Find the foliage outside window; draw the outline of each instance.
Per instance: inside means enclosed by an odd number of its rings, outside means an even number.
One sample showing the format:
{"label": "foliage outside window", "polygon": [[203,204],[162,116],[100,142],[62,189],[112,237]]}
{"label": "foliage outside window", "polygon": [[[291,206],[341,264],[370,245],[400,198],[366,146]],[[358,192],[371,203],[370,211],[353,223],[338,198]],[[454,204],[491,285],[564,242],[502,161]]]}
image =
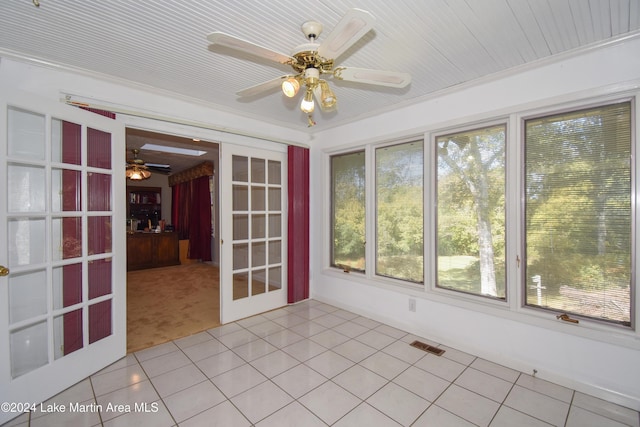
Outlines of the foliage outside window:
{"label": "foliage outside window", "polygon": [[376,274],[415,282],[423,283],[423,168],[424,161],[422,141],[377,148],[376,154]]}
{"label": "foliage outside window", "polygon": [[437,182],[437,287],[502,299],[506,299],[505,280],[505,125],[500,125],[436,137],[438,155]]}
{"label": "foliage outside window", "polygon": [[526,304],[622,324],[630,325],[632,264],[631,153],[631,105],[626,102],[528,120],[525,123],[525,180],[526,261],[525,282]]}
{"label": "foliage outside window", "polygon": [[332,240],[331,265],[347,270],[365,271],[365,155],[364,151],[331,156],[331,178]]}

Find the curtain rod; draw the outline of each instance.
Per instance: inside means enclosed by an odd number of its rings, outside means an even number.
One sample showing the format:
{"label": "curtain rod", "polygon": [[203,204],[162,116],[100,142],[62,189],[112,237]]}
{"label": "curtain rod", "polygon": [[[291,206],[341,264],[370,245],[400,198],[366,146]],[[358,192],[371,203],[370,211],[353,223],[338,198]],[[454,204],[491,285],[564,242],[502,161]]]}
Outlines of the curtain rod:
{"label": "curtain rod", "polygon": [[104,104],[97,104],[75,95],[68,94],[61,92],[62,97],[60,101],[68,105],[79,107],[92,108],[131,116],[144,118],[171,123],[183,125],[210,130],[272,142],[306,148],[311,148],[307,144],[275,138],[221,126],[215,126],[200,122],[170,117],[146,112],[130,110],[106,103]]}

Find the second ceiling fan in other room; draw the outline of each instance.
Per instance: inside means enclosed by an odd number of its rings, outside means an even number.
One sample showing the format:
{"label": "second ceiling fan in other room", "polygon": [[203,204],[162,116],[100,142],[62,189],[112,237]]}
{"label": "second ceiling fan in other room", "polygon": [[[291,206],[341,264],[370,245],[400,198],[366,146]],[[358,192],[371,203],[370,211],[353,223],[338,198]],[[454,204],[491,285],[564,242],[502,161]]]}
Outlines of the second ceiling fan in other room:
{"label": "second ceiling fan in other room", "polygon": [[284,94],[289,97],[295,97],[302,87],[304,93],[300,106],[301,110],[308,115],[310,127],[314,124],[312,117],[316,100],[323,111],[333,111],[337,106],[337,98],[324,77],[364,84],[397,88],[403,88],[411,82],[411,77],[408,73],[351,67],[336,66],[336,60],[368,32],[372,29],[375,19],[369,12],[358,9],[350,9],[321,43],[316,42],[322,31],[323,27],[321,23],[314,21],[306,21],[301,28],[308,42],[294,48],[291,55],[287,55],[225,33],[217,32],[210,33],[207,38],[212,45],[218,45],[282,64],[290,65],[295,73],[281,76],[237,92],[242,97],[252,96],[281,87]]}
{"label": "second ceiling fan in other room", "polygon": [[146,163],[145,161],[138,157],[140,150],[138,149],[132,149],[133,159],[127,160],[126,173],[126,177],[131,180],[143,180],[149,178],[151,175],[151,171],[167,175],[171,173],[171,167],[167,164]]}

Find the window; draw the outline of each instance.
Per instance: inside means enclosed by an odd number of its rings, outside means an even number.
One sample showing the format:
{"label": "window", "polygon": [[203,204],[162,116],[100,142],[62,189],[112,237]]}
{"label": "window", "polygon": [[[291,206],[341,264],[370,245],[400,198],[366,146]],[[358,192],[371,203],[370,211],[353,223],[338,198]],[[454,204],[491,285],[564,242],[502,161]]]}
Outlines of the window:
{"label": "window", "polygon": [[424,160],[422,141],[383,147],[376,150],[376,274],[419,283],[423,283],[423,169]]}
{"label": "window", "polygon": [[[370,145],[357,151],[335,153],[329,156],[331,183],[331,228],[330,265],[345,271],[358,271],[373,284],[413,283],[413,292],[423,292],[425,297],[460,299],[479,302],[479,310],[510,310],[538,322],[537,318],[565,315],[617,326],[634,327],[636,225],[635,146],[634,99],[590,103],[570,110],[530,114],[513,112],[507,120],[495,119],[485,124],[434,133],[426,152],[423,138]],[[507,140],[508,129],[521,129],[512,140]]]}
{"label": "window", "polygon": [[365,271],[365,151],[331,156],[331,196],[332,224],[331,265],[348,271],[350,270]]}
{"label": "window", "polygon": [[437,287],[502,299],[506,299],[505,277],[505,125],[500,125],[437,137],[437,246]]}
{"label": "window", "polygon": [[525,190],[525,246],[526,260],[524,282],[526,305],[550,309],[592,318],[630,325],[632,265],[631,146],[631,104],[626,102],[555,115],[525,120],[524,180]]}

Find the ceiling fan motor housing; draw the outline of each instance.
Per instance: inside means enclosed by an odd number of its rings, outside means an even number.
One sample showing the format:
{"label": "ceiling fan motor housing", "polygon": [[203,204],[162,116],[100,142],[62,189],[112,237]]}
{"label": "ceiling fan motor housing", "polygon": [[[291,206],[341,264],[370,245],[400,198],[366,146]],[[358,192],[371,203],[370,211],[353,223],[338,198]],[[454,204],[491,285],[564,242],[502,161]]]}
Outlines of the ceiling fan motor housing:
{"label": "ceiling fan motor housing", "polygon": [[322,32],[323,28],[322,24],[316,21],[305,21],[301,26],[302,31],[306,38],[312,42],[319,37]]}
{"label": "ceiling fan motor housing", "polygon": [[296,47],[291,56],[297,61],[291,64],[292,68],[297,72],[300,73],[309,68],[314,68],[318,69],[320,73],[332,73],[334,62],[333,58],[328,60],[319,56],[317,53],[318,43],[308,43]]}

